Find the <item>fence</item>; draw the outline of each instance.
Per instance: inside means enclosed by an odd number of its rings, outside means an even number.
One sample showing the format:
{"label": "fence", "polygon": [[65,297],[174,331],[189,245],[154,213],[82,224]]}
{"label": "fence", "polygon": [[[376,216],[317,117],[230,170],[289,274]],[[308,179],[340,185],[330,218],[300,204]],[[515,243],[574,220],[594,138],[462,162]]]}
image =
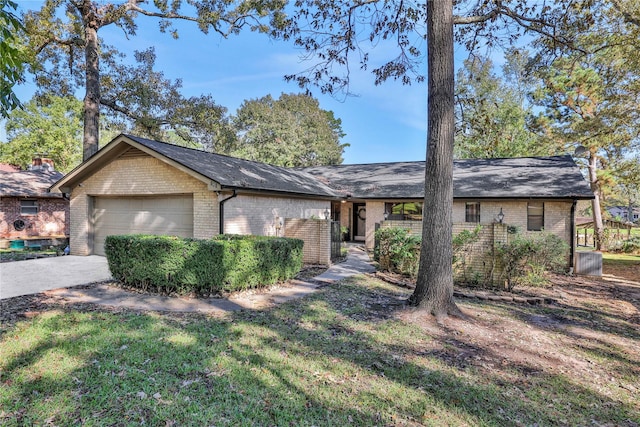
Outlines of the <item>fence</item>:
{"label": "fence", "polygon": [[333,261],[341,257],[342,236],[340,222],[338,221],[331,221],[331,260]]}

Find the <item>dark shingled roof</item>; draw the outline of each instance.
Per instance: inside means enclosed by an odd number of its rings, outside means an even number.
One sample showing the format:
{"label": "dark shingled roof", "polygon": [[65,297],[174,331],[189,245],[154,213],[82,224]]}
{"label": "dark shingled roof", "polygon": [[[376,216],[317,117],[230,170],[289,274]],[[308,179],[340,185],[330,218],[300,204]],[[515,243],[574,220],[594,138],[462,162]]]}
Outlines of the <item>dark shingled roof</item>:
{"label": "dark shingled roof", "polygon": [[[454,198],[548,198],[593,199],[593,194],[578,167],[569,155],[563,156],[518,158],[458,160],[454,161]],[[399,162],[371,164],[323,166],[298,169],[314,175],[345,195],[349,194],[354,198],[403,199],[423,198],[424,194],[424,182],[425,162]]]}
{"label": "dark shingled roof", "polygon": [[334,197],[336,194],[334,190],[324,184],[315,177],[302,171],[265,164],[178,146],[129,135],[124,136],[167,157],[196,172],[219,183],[223,187],[241,189],[261,190],[275,192]]}
{"label": "dark shingled roof", "polygon": [[0,196],[5,197],[45,197],[49,198],[54,197],[62,197],[62,193],[49,193],[48,188],[64,176],[62,173],[56,171],[38,170],[33,171],[16,171],[10,172],[4,171],[0,171]]}
{"label": "dark shingled roof", "polygon": [[[125,153],[128,145],[157,154],[198,177],[218,183],[222,188],[328,198],[381,199],[419,199],[424,197],[424,182],[425,162],[406,162],[348,165],[322,166],[303,168],[285,168],[179,146],[129,135],[122,134],[52,187],[67,190],[101,165],[101,155],[107,161]],[[571,156],[565,156],[493,159],[458,160],[454,161],[454,198],[484,199],[491,198],[591,199],[594,195]]]}

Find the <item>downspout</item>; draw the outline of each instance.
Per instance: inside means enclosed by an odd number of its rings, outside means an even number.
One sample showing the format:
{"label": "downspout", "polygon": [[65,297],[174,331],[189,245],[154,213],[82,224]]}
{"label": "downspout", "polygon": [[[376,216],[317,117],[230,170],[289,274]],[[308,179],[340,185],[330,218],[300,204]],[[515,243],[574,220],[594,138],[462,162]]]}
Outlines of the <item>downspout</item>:
{"label": "downspout", "polygon": [[573,274],[574,267],[575,249],[576,228],[575,227],[575,212],[577,204],[577,200],[574,200],[571,209],[570,217],[571,216],[570,222],[571,226],[570,251],[570,273]]}
{"label": "downspout", "polygon": [[224,204],[231,199],[237,197],[237,193],[235,189],[234,188],[232,195],[223,200],[219,201],[219,234],[224,234]]}

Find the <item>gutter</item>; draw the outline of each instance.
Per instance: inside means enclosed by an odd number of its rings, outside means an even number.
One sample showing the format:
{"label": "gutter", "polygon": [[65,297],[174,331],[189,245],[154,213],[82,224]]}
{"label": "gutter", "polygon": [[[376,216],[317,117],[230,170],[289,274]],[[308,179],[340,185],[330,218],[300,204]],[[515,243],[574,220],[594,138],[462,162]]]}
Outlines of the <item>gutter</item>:
{"label": "gutter", "polygon": [[219,234],[224,234],[224,204],[231,199],[236,198],[238,195],[236,190],[234,188],[232,195],[224,199],[219,201]]}
{"label": "gutter", "polygon": [[570,241],[570,272],[573,273],[575,258],[575,253],[576,249],[575,244],[576,237],[575,214],[577,204],[577,200],[574,200],[571,208],[570,215],[571,216],[570,223],[571,234]]}

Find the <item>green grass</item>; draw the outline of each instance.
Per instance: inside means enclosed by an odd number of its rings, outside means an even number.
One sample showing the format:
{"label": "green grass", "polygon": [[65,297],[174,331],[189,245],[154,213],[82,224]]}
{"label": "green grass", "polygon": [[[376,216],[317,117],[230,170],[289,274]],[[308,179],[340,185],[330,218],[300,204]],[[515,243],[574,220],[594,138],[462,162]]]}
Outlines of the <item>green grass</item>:
{"label": "green grass", "polygon": [[603,261],[608,262],[624,262],[622,263],[631,262],[640,262],[640,255],[626,254],[622,253],[604,252],[603,255]]}
{"label": "green grass", "polygon": [[[590,377],[584,384],[565,372],[531,372],[520,365],[506,366],[499,375],[476,364],[455,364],[442,353],[473,346],[454,334],[442,339],[429,336],[421,327],[398,320],[382,307],[406,296],[406,292],[372,279],[358,278],[325,288],[312,296],[265,311],[243,311],[221,319],[196,315],[168,315],[130,312],[54,310],[3,328],[0,337],[0,424],[7,426],[36,425],[85,426],[124,425],[175,426],[238,426],[455,425],[592,425],[640,420],[640,410],[631,392],[604,393]],[[612,351],[597,363],[612,364],[626,374],[637,371],[637,360],[623,361]],[[510,308],[497,307],[500,316],[515,316]],[[527,316],[536,308],[525,307]],[[472,308],[484,310],[480,304]]]}

